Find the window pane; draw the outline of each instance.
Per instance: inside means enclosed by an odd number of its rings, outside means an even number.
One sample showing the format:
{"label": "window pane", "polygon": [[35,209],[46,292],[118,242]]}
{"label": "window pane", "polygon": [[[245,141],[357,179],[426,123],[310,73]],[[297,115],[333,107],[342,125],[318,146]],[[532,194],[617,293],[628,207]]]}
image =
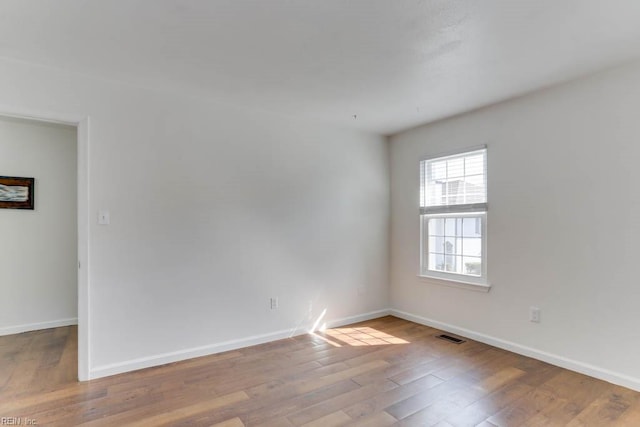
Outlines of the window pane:
{"label": "window pane", "polygon": [[454,237],[460,233],[456,232],[461,228],[461,218],[446,218],[445,221],[445,231],[444,235],[449,236],[454,236]]}
{"label": "window pane", "polygon": [[462,229],[462,235],[465,237],[481,237],[482,233],[481,228],[481,217],[465,217],[462,221],[463,224]]}
{"label": "window pane", "polygon": [[463,247],[463,255],[470,256],[475,256],[480,257],[482,254],[482,242],[481,238],[464,238]]}
{"label": "window pane", "polygon": [[458,216],[452,214],[446,216],[431,218],[425,215],[423,220],[428,227],[428,235],[425,229],[425,256],[423,265],[427,270],[474,276],[482,276],[483,236],[482,228],[483,222],[483,216]]}
{"label": "window pane", "polygon": [[473,176],[465,178],[465,185],[464,189],[465,199],[465,203],[482,203],[486,202],[486,196],[485,185],[483,176]]}
{"label": "window pane", "polygon": [[484,176],[482,175],[467,175],[464,180],[468,185],[470,187],[472,186],[476,188],[484,188],[485,183],[484,180]]}
{"label": "window pane", "polygon": [[444,253],[445,243],[445,238],[441,236],[431,236],[429,237],[428,246],[428,251],[431,252]]}
{"label": "window pane", "polygon": [[447,204],[446,197],[446,182],[435,181],[437,182],[427,182],[427,195],[426,197],[427,201],[427,206],[439,206]]}
{"label": "window pane", "polygon": [[440,161],[436,161],[428,162],[428,169],[427,173],[430,180],[441,180],[446,178],[446,172],[447,162],[444,160]]}
{"label": "window pane", "polygon": [[444,271],[455,273],[462,273],[461,266],[462,257],[453,255],[445,255],[444,258],[445,265],[444,267]]}
{"label": "window pane", "polygon": [[482,272],[482,267],[481,258],[477,257],[463,257],[464,269],[464,274],[477,276],[481,276]]}
{"label": "window pane", "polygon": [[445,232],[444,222],[444,218],[430,218],[428,224],[429,235],[435,236],[436,235],[443,236],[445,235],[444,230]]}
{"label": "window pane", "polygon": [[446,257],[442,254],[429,253],[429,262],[428,269],[431,270],[440,271],[444,271],[445,267],[445,263],[444,258]]}
{"label": "window pane", "polygon": [[470,204],[484,203],[485,201],[485,197],[484,192],[480,191],[473,190],[466,194],[465,203]]}
{"label": "window pane", "polygon": [[484,156],[481,154],[477,155],[469,156],[465,158],[465,175],[476,175],[484,173]]}
{"label": "window pane", "polygon": [[464,185],[463,187],[464,182],[459,179],[454,180],[450,180],[447,184],[448,205],[452,205],[461,204],[465,203],[464,198]]}
{"label": "window pane", "polygon": [[444,247],[443,253],[448,254],[454,254],[461,255],[462,244],[462,239],[454,237],[445,237],[443,245]]}
{"label": "window pane", "polygon": [[446,255],[444,259],[445,264],[444,269],[445,271],[450,272],[455,272],[455,267],[456,265],[455,260],[455,256],[450,255]]}
{"label": "window pane", "polygon": [[451,159],[447,161],[447,177],[449,178],[464,177],[464,158],[454,158],[456,159]]}
{"label": "window pane", "polygon": [[425,207],[433,207],[447,205],[455,205],[475,203],[486,203],[486,154],[484,150],[474,152],[425,161],[421,165],[426,169],[426,173],[422,174],[421,188],[425,188],[426,194],[420,199],[425,201]]}

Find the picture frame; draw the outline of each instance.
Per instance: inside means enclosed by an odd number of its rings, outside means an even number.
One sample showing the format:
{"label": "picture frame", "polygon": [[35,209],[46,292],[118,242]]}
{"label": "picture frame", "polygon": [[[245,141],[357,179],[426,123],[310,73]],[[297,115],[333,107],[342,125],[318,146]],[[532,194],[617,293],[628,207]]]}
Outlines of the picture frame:
{"label": "picture frame", "polygon": [[35,178],[16,177],[0,176],[0,209],[21,209],[34,210],[34,188]]}

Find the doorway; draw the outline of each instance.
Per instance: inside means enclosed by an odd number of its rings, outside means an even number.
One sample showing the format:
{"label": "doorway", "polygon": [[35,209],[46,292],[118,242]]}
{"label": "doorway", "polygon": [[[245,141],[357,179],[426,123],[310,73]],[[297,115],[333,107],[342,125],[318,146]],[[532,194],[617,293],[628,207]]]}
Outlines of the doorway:
{"label": "doorway", "polygon": [[[64,334],[69,325],[78,325],[77,349],[77,377],[80,381],[89,379],[88,346],[88,272],[86,266],[88,258],[88,210],[87,161],[88,119],[39,114],[35,115],[2,111],[0,115],[0,175],[19,178],[33,178],[33,209],[0,209],[0,232],[3,236],[3,244],[0,248],[0,275],[5,278],[0,285],[6,309],[0,318],[0,335],[59,328],[58,335]],[[15,186],[4,186],[5,190],[19,188]]]}

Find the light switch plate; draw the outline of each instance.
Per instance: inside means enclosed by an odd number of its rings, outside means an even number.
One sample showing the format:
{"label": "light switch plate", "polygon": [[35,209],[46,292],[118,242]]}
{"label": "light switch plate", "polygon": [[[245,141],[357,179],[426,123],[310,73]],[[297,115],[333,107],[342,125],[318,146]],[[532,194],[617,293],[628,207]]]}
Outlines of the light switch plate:
{"label": "light switch plate", "polygon": [[110,212],[108,211],[99,211],[98,216],[98,224],[101,225],[109,225],[110,223]]}

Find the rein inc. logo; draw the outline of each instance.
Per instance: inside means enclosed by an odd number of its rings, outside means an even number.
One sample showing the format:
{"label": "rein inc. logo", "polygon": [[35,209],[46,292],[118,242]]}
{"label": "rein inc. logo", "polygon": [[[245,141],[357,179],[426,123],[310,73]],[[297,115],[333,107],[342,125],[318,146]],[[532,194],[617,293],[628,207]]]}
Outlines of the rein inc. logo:
{"label": "rein inc. logo", "polygon": [[0,425],[4,426],[7,425],[15,426],[26,425],[38,425],[37,420],[32,418],[20,417],[0,417]]}

